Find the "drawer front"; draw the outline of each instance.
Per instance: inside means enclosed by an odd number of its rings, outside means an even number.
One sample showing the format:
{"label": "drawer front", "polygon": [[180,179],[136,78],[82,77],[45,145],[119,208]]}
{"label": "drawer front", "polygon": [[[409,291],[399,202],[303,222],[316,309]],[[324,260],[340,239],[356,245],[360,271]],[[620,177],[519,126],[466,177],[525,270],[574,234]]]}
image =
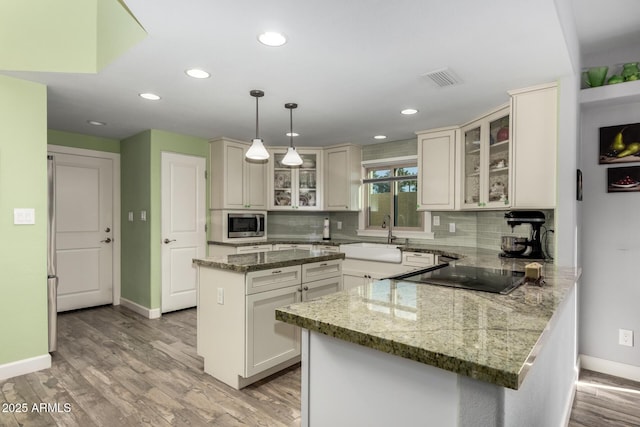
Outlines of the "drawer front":
{"label": "drawer front", "polygon": [[313,249],[316,250],[322,250],[322,251],[338,253],[340,252],[339,247],[340,246],[328,245],[314,245]]}
{"label": "drawer front", "polygon": [[274,246],[274,250],[283,250],[294,249],[309,250],[313,249],[311,244],[275,244]]}
{"label": "drawer front", "polygon": [[302,281],[303,283],[339,276],[342,274],[342,260],[331,260],[306,264],[302,264]]}
{"label": "drawer front", "polygon": [[301,283],[301,269],[299,265],[293,266],[250,272],[246,274],[246,293],[251,294],[278,289],[293,285],[297,285]]}
{"label": "drawer front", "polygon": [[403,252],[403,259],[402,264],[408,266],[425,267],[434,265],[435,261],[434,254],[423,253],[411,252]]}
{"label": "drawer front", "polygon": [[258,252],[271,251],[272,249],[272,245],[268,244],[269,245],[261,245],[243,246],[237,247],[236,252],[237,254],[244,253],[253,253]]}

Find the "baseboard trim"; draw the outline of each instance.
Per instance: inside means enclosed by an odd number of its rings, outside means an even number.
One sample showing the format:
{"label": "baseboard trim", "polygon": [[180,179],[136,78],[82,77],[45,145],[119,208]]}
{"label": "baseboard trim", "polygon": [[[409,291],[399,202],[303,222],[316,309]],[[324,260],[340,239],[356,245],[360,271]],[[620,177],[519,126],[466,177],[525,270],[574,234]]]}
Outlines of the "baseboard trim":
{"label": "baseboard trim", "polygon": [[606,374],[635,381],[640,381],[640,367],[607,360],[585,355],[580,355],[581,367],[584,369],[590,370]]}
{"label": "baseboard trim", "polygon": [[0,381],[41,370],[51,368],[51,357],[49,353],[43,355],[8,363],[0,366]]}
{"label": "baseboard trim", "polygon": [[156,319],[161,317],[161,312],[159,308],[155,309],[150,309],[127,299],[120,297],[120,304],[125,307],[149,319]]}

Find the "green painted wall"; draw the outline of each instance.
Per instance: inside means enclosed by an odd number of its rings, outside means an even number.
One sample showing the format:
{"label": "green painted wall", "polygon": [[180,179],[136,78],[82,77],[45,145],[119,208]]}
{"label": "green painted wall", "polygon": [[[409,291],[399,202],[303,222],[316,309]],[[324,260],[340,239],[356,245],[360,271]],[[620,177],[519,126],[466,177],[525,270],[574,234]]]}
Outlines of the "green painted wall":
{"label": "green painted wall", "polygon": [[[0,177],[0,271],[2,275],[0,282],[0,365],[48,353],[47,328],[46,268],[47,250],[47,196],[46,155],[47,147],[46,86],[11,78],[0,76]],[[35,225],[13,225],[13,208],[35,208]]]}
{"label": "green painted wall", "polygon": [[101,151],[105,152],[118,153],[120,152],[120,141],[112,139],[93,136],[75,133],[66,132],[54,130],[48,130],[47,135],[48,144]]}
{"label": "green painted wall", "polygon": [[[161,199],[161,152],[166,151],[204,157],[208,160],[208,140],[157,130],[149,130],[122,141],[120,147],[121,151],[122,243],[122,297],[153,310],[161,307]],[[140,220],[140,210],[147,210],[147,222]],[[128,221],[128,211],[134,211],[134,222]],[[209,191],[207,186],[207,207]]]}
{"label": "green painted wall", "polygon": [[146,33],[122,2],[115,0],[1,0],[0,7],[0,69],[9,70],[91,73],[97,72],[108,63],[145,37]]}
{"label": "green painted wall", "polygon": [[[161,217],[161,153],[165,151],[204,157],[207,159],[207,167],[208,169],[209,145],[206,139],[176,134],[159,130],[151,130],[151,209],[150,213],[151,237],[150,245],[151,249],[151,303],[150,308],[160,308],[161,300]],[[209,207],[209,185],[207,181],[206,206]]]}
{"label": "green painted wall", "polygon": [[[146,131],[121,141],[121,226],[121,293],[122,297],[146,307],[150,307],[150,234],[150,222],[140,221],[140,212],[144,210],[150,212],[150,187],[151,183],[150,164],[151,131]],[[128,221],[128,211],[134,212],[134,222]]]}

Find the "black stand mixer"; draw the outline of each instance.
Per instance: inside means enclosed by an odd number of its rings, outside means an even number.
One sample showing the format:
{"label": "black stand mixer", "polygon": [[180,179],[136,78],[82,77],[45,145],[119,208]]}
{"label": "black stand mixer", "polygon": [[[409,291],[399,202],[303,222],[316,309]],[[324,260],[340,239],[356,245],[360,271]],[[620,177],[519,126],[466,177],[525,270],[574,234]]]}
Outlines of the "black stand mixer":
{"label": "black stand mixer", "polygon": [[543,259],[545,258],[542,248],[541,237],[541,228],[545,221],[545,216],[543,212],[539,211],[526,211],[512,211],[506,212],[504,216],[512,230],[517,226],[523,224],[530,224],[531,230],[529,239],[515,236],[502,236],[502,242],[501,246],[502,252],[499,256],[510,258],[520,258]]}

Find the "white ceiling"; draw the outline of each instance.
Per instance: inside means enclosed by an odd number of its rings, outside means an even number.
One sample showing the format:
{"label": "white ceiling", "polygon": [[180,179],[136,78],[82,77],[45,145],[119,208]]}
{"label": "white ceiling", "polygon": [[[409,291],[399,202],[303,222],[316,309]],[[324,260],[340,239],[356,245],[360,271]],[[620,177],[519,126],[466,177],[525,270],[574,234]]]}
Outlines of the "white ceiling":
{"label": "white ceiling", "polygon": [[[296,146],[317,146],[348,142],[363,144],[378,142],[371,138],[378,134],[388,135],[388,141],[412,138],[417,130],[465,123],[489,109],[508,101],[506,90],[552,81],[573,72],[555,6],[555,0],[393,0],[269,0],[124,0],[149,36],[95,75],[54,73],[8,72],[4,74],[48,84],[48,128],[118,139],[122,139],[147,129],[158,129],[206,138],[225,136],[249,141],[255,134],[255,99],[248,94],[252,88],[266,91],[260,102],[260,134],[268,145],[288,144],[289,115],[283,104],[290,101],[300,104],[293,116],[294,131],[301,134],[293,141]],[[616,40],[639,35],[640,0],[573,0],[576,11],[576,26],[582,49],[599,49]],[[462,81],[458,86],[439,88],[422,75],[448,66]],[[288,36],[288,43],[278,48],[266,47],[257,42],[257,34],[267,30],[281,31]],[[194,67],[208,70],[213,76],[204,80],[188,79],[183,70]],[[158,102],[145,101],[136,95],[141,92],[155,92],[163,98]],[[398,113],[405,107],[417,108],[420,113],[408,117]],[[106,121],[107,126],[90,126],[88,120]]]}

